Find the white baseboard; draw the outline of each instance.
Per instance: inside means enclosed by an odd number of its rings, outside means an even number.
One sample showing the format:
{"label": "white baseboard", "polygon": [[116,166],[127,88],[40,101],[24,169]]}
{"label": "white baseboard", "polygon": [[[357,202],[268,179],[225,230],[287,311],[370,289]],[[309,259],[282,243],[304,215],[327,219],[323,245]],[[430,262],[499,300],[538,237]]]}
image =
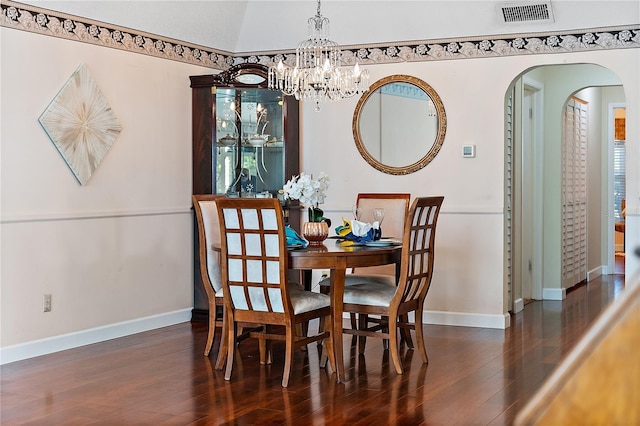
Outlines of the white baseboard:
{"label": "white baseboard", "polygon": [[[450,312],[436,311],[424,311],[422,318],[423,324],[473,327],[499,329],[507,329],[510,325],[510,314],[500,315],[479,314],[469,313]],[[349,319],[349,314],[345,313],[342,319]],[[409,320],[413,321],[413,314],[409,313]]]}
{"label": "white baseboard", "polygon": [[600,276],[605,275],[608,269],[606,266],[602,265],[600,266],[595,268],[587,272],[587,282],[588,282]]}
{"label": "white baseboard", "polygon": [[423,311],[423,324],[445,325],[501,329],[507,329],[510,325],[510,318],[509,314],[497,315],[470,313],[435,311]]}
{"label": "white baseboard", "polygon": [[524,300],[521,298],[514,300],[514,314],[520,312],[524,309]]}
{"label": "white baseboard", "polygon": [[99,327],[38,340],[0,348],[0,365],[74,348],[100,342],[155,329],[190,321],[192,308],[181,310]]}
{"label": "white baseboard", "polygon": [[543,300],[556,300],[560,301],[565,299],[566,297],[566,289],[564,288],[558,288],[560,289],[552,288],[543,288]]}
{"label": "white baseboard", "polygon": [[[71,333],[0,348],[0,365],[31,358],[113,339],[168,326],[190,321],[192,310],[188,309],[176,311],[114,324]],[[501,315],[495,315],[451,312],[429,311],[423,311],[423,323],[427,324],[505,329],[510,326],[510,318],[509,314]],[[344,317],[348,319],[348,314]]]}

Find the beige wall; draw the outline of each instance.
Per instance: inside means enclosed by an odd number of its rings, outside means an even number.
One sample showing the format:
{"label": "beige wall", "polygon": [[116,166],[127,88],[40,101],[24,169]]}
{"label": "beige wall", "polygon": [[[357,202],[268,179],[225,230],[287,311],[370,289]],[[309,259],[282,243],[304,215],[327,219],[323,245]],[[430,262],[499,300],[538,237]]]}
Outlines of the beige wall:
{"label": "beige wall", "polygon": [[[390,176],[376,171],[359,157],[351,137],[351,121],[356,98],[324,106],[316,113],[311,105],[304,105],[303,154],[303,168],[306,173],[326,172],[332,179],[325,210],[333,220],[350,214],[350,207],[357,191],[410,191],[413,196],[437,194],[445,196],[438,232],[436,266],[433,285],[427,302],[427,320],[455,322],[466,315],[476,321],[480,318],[495,319],[506,312],[506,301],[503,295],[503,265],[504,97],[510,83],[522,73],[536,66],[562,64],[597,64],[602,66],[598,81],[621,81],[625,88],[629,115],[637,117],[639,94],[638,78],[639,68],[638,51],[605,51],[562,55],[537,55],[522,57],[382,65],[370,68],[373,81],[388,75],[402,73],[421,78],[430,84],[441,96],[447,113],[448,127],[444,145],[435,160],[424,169],[407,176]],[[590,76],[569,71],[553,70],[561,76],[550,79],[545,87],[545,115],[545,166],[544,197],[552,200],[544,206],[543,281],[545,287],[560,291],[560,200],[559,196],[561,121],[563,104],[570,94],[593,83]],[[476,159],[461,158],[462,144],[476,144]],[[637,264],[627,259],[627,270],[631,274],[638,270]],[[637,141],[638,130],[629,125],[630,132],[636,133],[628,139]],[[631,150],[638,156],[638,143]]]}
{"label": "beige wall", "polygon": [[[189,75],[211,73],[207,69],[152,57],[4,28],[0,28],[2,44],[1,92],[1,194],[2,198],[1,339],[1,348],[120,323],[124,329],[138,330],[135,324],[152,327],[189,319],[193,302],[192,292],[191,145],[191,122]],[[122,131],[88,183],[80,185],[38,122],[38,118],[80,63],[85,63],[120,122]],[[42,295],[52,293],[52,312],[42,313]]]}
{"label": "beige wall", "polygon": [[[3,356],[15,356],[18,349],[33,357],[35,345],[69,337],[71,346],[80,344],[90,331],[96,340],[112,337],[111,331],[128,332],[189,319],[192,305],[191,130],[189,75],[211,73],[200,67],[0,27],[2,48],[1,81],[1,202],[1,343]],[[358,154],[350,131],[356,98],[323,106],[319,113],[308,103],[302,109],[302,169],[308,173],[328,172],[332,182],[324,208],[333,220],[349,214],[357,191],[408,191],[415,195],[443,194],[445,198],[437,240],[436,271],[425,317],[430,322],[503,328],[508,322],[503,282],[503,131],[504,95],[510,83],[525,70],[541,64],[597,63],[609,68],[621,78],[627,94],[630,158],[640,158],[639,49],[610,51],[378,65],[369,67],[373,81],[393,73],[409,74],[426,80],[442,97],[449,123],[445,144],[431,165],[410,176],[389,176],[372,169]],[[86,64],[119,118],[124,129],[87,186],[80,186],[36,120],[80,62]],[[630,173],[630,223],[638,229],[639,172]],[[474,159],[461,158],[462,144],[476,144],[478,153]],[[42,294],[53,294],[53,312],[42,313]]]}

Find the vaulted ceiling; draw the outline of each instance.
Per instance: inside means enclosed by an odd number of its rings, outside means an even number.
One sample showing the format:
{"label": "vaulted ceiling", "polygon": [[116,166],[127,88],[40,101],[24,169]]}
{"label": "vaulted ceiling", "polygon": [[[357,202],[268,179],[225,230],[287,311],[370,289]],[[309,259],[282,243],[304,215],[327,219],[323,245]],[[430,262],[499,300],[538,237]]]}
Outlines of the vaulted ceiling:
{"label": "vaulted ceiling", "polygon": [[[537,32],[558,31],[638,24],[640,20],[640,0],[550,0],[553,22],[504,23],[500,12],[500,6],[514,1],[456,0],[389,1],[363,0],[324,0],[321,5],[321,14],[331,20],[331,39],[343,45],[355,45],[390,42]],[[307,19],[316,14],[317,0],[200,0],[196,1],[116,0],[76,1],[64,0],[36,0],[23,3],[171,38],[233,53],[257,52],[292,49],[307,36]],[[516,3],[538,4],[547,1],[528,1]]]}

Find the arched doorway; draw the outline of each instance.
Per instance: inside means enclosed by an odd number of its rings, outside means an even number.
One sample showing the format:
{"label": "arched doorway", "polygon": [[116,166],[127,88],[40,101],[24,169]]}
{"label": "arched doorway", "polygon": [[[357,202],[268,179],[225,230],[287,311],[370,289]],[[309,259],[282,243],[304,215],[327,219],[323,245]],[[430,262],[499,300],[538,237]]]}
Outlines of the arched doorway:
{"label": "arched doorway", "polygon": [[609,176],[595,169],[594,163],[607,170],[609,161],[607,105],[625,100],[620,80],[613,72],[601,66],[590,64],[573,64],[568,65],[546,65],[529,69],[514,80],[505,96],[505,236],[506,264],[505,279],[511,312],[518,312],[529,299],[563,300],[566,289],[562,283],[562,144],[566,103],[575,92],[588,88],[595,93],[592,111],[595,117],[590,140],[594,158],[590,165],[589,210],[592,214],[589,221],[589,266],[586,274],[608,273],[614,269],[608,262],[613,249],[608,242],[614,231],[607,212],[614,210],[610,202]]}

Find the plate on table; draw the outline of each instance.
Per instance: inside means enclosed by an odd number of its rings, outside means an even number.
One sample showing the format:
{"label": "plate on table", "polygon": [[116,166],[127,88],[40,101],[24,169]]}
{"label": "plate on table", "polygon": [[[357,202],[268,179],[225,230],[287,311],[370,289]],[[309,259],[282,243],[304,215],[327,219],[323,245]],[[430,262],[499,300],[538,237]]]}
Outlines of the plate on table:
{"label": "plate on table", "polygon": [[397,246],[402,244],[402,242],[394,239],[379,239],[381,240],[376,240],[365,242],[364,245],[370,247],[382,247],[393,246]]}
{"label": "plate on table", "polygon": [[304,244],[289,244],[291,245],[287,245],[287,250],[293,250],[305,247],[302,245]]}

